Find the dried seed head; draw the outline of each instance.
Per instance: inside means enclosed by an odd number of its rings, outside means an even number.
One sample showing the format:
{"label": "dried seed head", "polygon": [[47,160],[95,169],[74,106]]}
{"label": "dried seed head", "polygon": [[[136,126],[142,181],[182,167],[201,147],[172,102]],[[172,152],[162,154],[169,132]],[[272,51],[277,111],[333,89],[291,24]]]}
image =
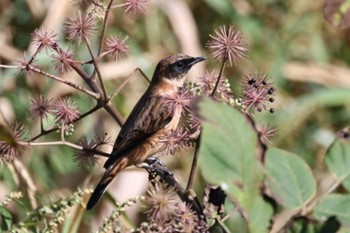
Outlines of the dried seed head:
{"label": "dried seed head", "polygon": [[268,124],[267,125],[259,124],[256,127],[259,136],[261,140],[264,144],[271,144],[271,138],[275,136],[277,132],[277,130],[275,128]]}
{"label": "dried seed head", "polygon": [[176,208],[176,204],[177,202],[174,189],[172,188],[164,188],[160,182],[158,182],[153,185],[149,185],[149,187],[145,196],[144,202],[148,208],[147,212],[149,219],[153,222],[157,223],[162,224],[169,220],[173,214]]}
{"label": "dried seed head", "polygon": [[22,124],[17,122],[11,124],[8,130],[5,129],[6,133],[5,137],[2,137],[0,141],[0,162],[10,162],[14,160],[15,158],[19,158],[24,152],[26,148],[23,144],[19,142],[23,139],[24,133],[24,128]]}
{"label": "dried seed head", "polygon": [[57,122],[61,122],[67,125],[67,124],[71,123],[75,120],[78,119],[80,114],[77,107],[76,106],[74,101],[67,97],[63,97],[65,98],[59,98],[57,102],[54,105],[53,110],[54,108],[55,117]]}
{"label": "dried seed head", "polygon": [[127,14],[138,15],[142,14],[146,14],[148,6],[148,0],[126,0],[123,5],[124,10]]}
{"label": "dried seed head", "polygon": [[[202,95],[208,95],[208,97],[212,93],[218,78],[218,73],[217,75],[215,71],[205,71],[205,73],[197,77],[197,81],[196,83]],[[229,103],[232,98],[233,100],[233,95],[231,90],[229,81],[224,77],[222,76],[218,87],[215,93],[215,94],[214,98],[219,101]]]}
{"label": "dried seed head", "polygon": [[74,41],[79,42],[85,41],[90,39],[93,33],[97,30],[96,25],[97,21],[92,15],[86,14],[88,15],[83,15],[80,11],[76,11],[69,19],[66,24],[66,28],[67,38]]}
{"label": "dried seed head", "polygon": [[35,29],[35,31],[33,33],[33,42],[36,47],[37,50],[46,49],[52,49],[56,44],[56,36],[57,36],[53,31],[46,28],[43,28],[39,29]]}
{"label": "dried seed head", "polygon": [[52,55],[52,57],[54,60],[54,69],[58,70],[59,72],[64,73],[69,71],[72,69],[72,65],[76,62],[73,59],[72,51],[71,51],[68,49],[65,51],[61,49],[58,49],[57,51],[57,55]]}
{"label": "dried seed head", "polygon": [[77,144],[83,147],[83,150],[78,150],[76,149],[73,156],[73,160],[74,162],[78,161],[80,167],[85,167],[89,168],[94,166],[98,161],[98,158],[94,156],[94,153],[90,150],[96,149],[97,146],[94,140],[89,140],[84,137]]}
{"label": "dried seed head", "polygon": [[193,97],[193,95],[189,90],[185,88],[181,88],[179,91],[174,93],[170,95],[165,98],[165,102],[170,109],[177,109],[181,110],[182,113],[184,113],[184,111],[188,111],[189,109],[190,104]]}
{"label": "dried seed head", "polygon": [[48,117],[49,114],[52,113],[53,107],[51,103],[52,99],[48,100],[42,95],[39,95],[31,101],[31,105],[28,110],[28,116],[35,120],[42,120]]}
{"label": "dried seed head", "polygon": [[173,155],[180,150],[192,145],[192,141],[190,137],[191,136],[188,130],[183,127],[180,127],[175,130],[160,137],[160,143],[163,143],[164,145],[165,150],[167,154],[171,154]]}
{"label": "dried seed head", "polygon": [[242,83],[243,83],[241,102],[242,106],[243,106],[243,110],[252,112],[252,114],[255,110],[259,112],[269,109],[270,113],[274,111],[272,108],[268,107],[273,101],[274,103],[274,98],[272,98],[273,93],[275,92],[275,88],[273,87],[266,74],[261,74],[257,75],[255,74],[247,75]]}
{"label": "dried seed head", "polygon": [[231,67],[235,63],[240,59],[246,56],[248,51],[247,44],[244,34],[242,32],[238,31],[231,25],[227,28],[224,26],[220,26],[218,29],[214,30],[214,34],[209,36],[211,39],[207,42],[206,46],[210,49],[215,59],[222,62],[227,62]]}
{"label": "dried seed head", "polygon": [[106,40],[106,53],[110,54],[110,55],[114,56],[115,60],[117,60],[121,58],[121,57],[125,57],[128,53],[129,52],[129,48],[125,41],[127,41],[129,37],[127,36],[126,36],[122,39],[116,36],[112,36],[112,37]]}

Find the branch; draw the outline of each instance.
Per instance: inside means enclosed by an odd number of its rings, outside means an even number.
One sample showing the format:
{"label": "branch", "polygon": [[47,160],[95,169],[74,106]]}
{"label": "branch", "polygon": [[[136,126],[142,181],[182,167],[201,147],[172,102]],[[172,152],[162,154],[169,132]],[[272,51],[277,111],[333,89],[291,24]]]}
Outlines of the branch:
{"label": "branch", "polygon": [[195,149],[192,162],[191,167],[189,178],[187,184],[186,190],[188,191],[188,190],[192,189],[193,184],[195,176],[195,175],[197,168],[199,152],[200,143],[201,139],[200,140],[201,134],[202,133],[200,133],[195,143]]}
{"label": "branch", "polygon": [[78,150],[90,152],[94,154],[103,156],[108,158],[111,155],[108,153],[106,153],[98,150],[85,148],[79,145],[75,144],[62,140],[60,141],[42,142],[19,142],[19,144],[26,146],[43,146],[62,145],[70,147],[75,149]]}
{"label": "branch", "polygon": [[76,84],[75,84],[63,79],[51,74],[46,72],[31,65],[26,65],[28,66],[23,66],[20,68],[25,69],[41,74],[47,77],[57,81],[65,84],[73,88],[89,95],[94,98],[98,100],[100,97],[100,95],[91,91],[88,90]]}
{"label": "branch", "polygon": [[215,93],[220,83],[223,72],[226,62],[226,61],[225,59],[222,63],[218,77],[214,88],[211,94],[210,95],[210,96],[214,96]]}
{"label": "branch", "polygon": [[86,39],[85,38],[85,42],[87,46],[89,52],[92,59],[93,64],[95,69],[93,74],[92,75],[92,79],[95,75],[95,73],[97,73],[98,79],[103,93],[104,99],[107,99],[107,92],[104,84],[102,80],[102,76],[98,66],[97,61],[96,61],[91,48],[88,40]]}
{"label": "branch", "polygon": [[132,74],[136,72],[137,71],[139,71],[144,78],[150,83],[150,81],[143,71],[139,68],[136,68],[127,78],[110,97],[109,100],[113,99],[115,95],[116,96],[119,93],[130,80],[133,76]]}

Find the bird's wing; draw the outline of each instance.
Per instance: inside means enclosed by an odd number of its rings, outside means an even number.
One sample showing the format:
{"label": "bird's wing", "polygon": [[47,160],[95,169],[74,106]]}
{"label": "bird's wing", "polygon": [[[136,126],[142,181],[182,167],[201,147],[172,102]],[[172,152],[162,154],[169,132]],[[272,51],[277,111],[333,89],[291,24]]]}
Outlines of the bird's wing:
{"label": "bird's wing", "polygon": [[149,97],[149,95],[144,95],[137,104],[124,124],[117,138],[110,158],[105,163],[104,167],[107,168],[117,160],[125,156],[132,149],[137,147],[150,137],[163,128],[170,122],[173,116],[173,109],[169,107],[167,103],[164,103],[164,101],[160,101],[161,96]]}

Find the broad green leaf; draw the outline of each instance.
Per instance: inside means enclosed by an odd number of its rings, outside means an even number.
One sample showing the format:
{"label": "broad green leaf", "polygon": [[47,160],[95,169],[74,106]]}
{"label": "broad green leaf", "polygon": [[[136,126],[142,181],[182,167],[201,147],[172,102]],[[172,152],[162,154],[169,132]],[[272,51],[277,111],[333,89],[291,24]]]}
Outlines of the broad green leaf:
{"label": "broad green leaf", "polygon": [[[245,180],[253,179],[254,175],[258,173],[262,174],[255,153],[257,141],[257,135],[251,127],[244,115],[237,110],[223,104],[219,104],[209,99],[205,99],[199,102],[199,113],[201,118],[204,119],[202,123],[203,127],[201,138],[200,156],[199,160],[204,177],[209,181],[216,184],[225,184],[230,185],[234,183],[242,185]],[[246,173],[248,177],[245,177]]]}
{"label": "broad green leaf", "polygon": [[302,206],[315,195],[316,189],[316,182],[310,169],[306,163],[296,155],[276,148],[270,148],[267,150],[265,164],[268,182],[273,194],[282,205],[288,208],[297,208]]}
{"label": "broad green leaf", "polygon": [[12,222],[12,216],[10,212],[4,206],[0,206],[0,228],[1,232],[3,231],[7,231],[11,228]]}
{"label": "broad green leaf", "polygon": [[207,181],[213,184],[221,185],[228,195],[230,199],[239,204],[249,216],[248,227],[250,232],[266,232],[272,213],[271,207],[263,201],[260,195],[260,187],[263,177],[262,167],[256,156],[257,134],[252,128],[247,119],[241,112],[227,105],[217,103],[209,99],[203,99],[198,103],[198,108],[203,127],[201,138],[201,143],[199,161],[203,175]]}
{"label": "broad green leaf", "polygon": [[318,218],[321,219],[328,218],[334,216],[336,216],[337,220],[341,222],[345,226],[350,226],[350,195],[348,194],[329,194],[331,195],[324,196],[316,207],[314,211],[314,215]]}
{"label": "broad green leaf", "polygon": [[333,143],[329,148],[324,159],[325,163],[330,171],[336,175],[338,179],[349,192],[350,190],[350,141],[349,141],[345,139],[336,139]]}

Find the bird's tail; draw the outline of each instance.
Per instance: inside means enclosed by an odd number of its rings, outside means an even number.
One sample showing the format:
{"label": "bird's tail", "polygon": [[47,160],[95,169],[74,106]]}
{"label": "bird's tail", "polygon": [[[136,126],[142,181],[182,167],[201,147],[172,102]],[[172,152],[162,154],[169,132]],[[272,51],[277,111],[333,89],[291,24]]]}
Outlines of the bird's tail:
{"label": "bird's tail", "polygon": [[119,172],[128,166],[128,159],[126,158],[120,159],[122,160],[117,161],[108,168],[107,169],[96,187],[89,200],[86,209],[88,210],[92,209],[98,202],[100,200],[107,188],[110,183]]}

